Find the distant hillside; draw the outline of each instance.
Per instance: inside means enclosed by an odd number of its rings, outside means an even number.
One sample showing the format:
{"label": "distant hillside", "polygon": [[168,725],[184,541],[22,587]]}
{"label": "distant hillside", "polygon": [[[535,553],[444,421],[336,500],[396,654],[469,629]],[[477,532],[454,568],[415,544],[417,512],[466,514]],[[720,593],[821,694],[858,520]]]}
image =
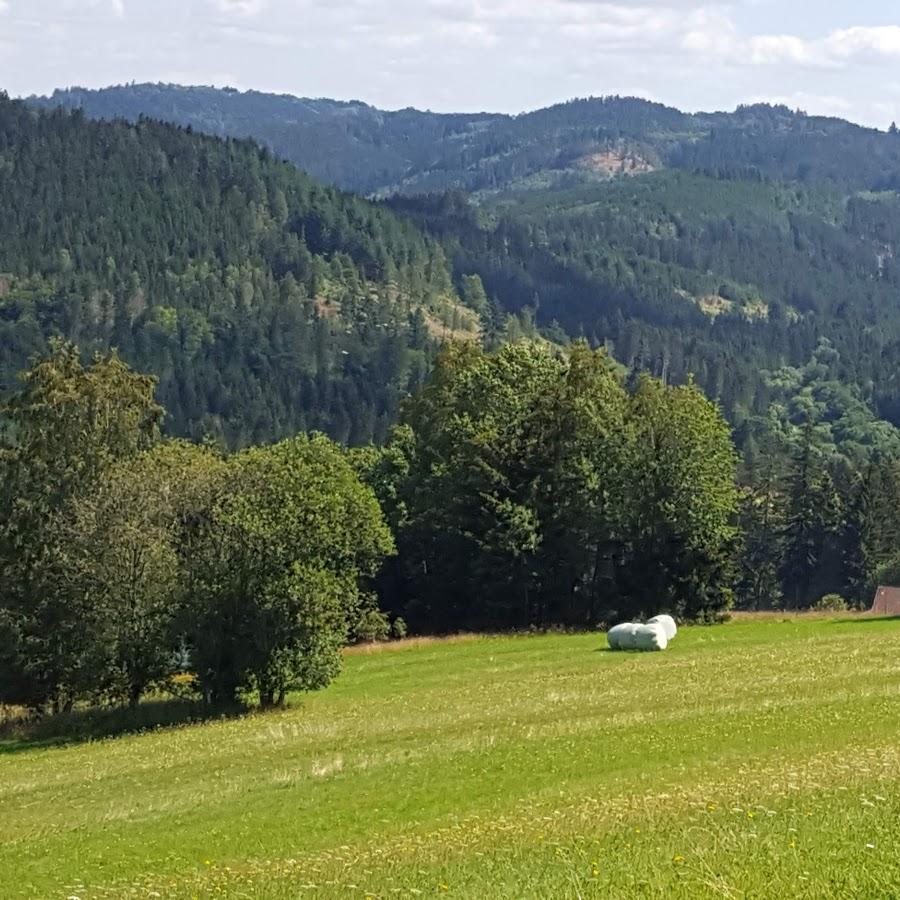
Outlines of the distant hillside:
{"label": "distant hillside", "polygon": [[61,110],[42,114],[17,101],[0,100],[0,391],[8,390],[31,354],[42,351],[53,334],[73,339],[86,351],[114,346],[137,368],[160,376],[159,397],[169,411],[168,431],[195,437],[210,435],[236,446],[318,428],[353,444],[383,437],[395,417],[398,401],[422,381],[438,338],[454,333],[477,335],[478,319],[456,296],[441,247],[386,209],[321,185],[249,142],[221,141],[155,122],[103,124]]}
{"label": "distant hillside", "polygon": [[[300,200],[300,213],[260,214],[253,187],[230,200],[241,209],[238,224],[218,210],[201,229],[201,258],[217,247],[219,230],[260,239],[256,225],[261,214],[266,238],[261,248],[237,251],[259,259],[276,282],[308,270],[281,257],[281,241],[297,242],[329,266],[326,290],[305,278],[304,296],[314,308],[328,379],[309,367],[307,338],[297,339],[298,353],[279,350],[271,357],[269,338],[255,323],[243,358],[227,360],[233,378],[254,381],[258,367],[298,365],[308,379],[297,402],[307,412],[300,419],[283,406],[248,427],[251,410],[270,401],[245,393],[224,405],[254,435],[281,434],[298,422],[353,440],[382,435],[403,391],[426,369],[432,335],[472,334],[480,327],[489,344],[538,329],[558,343],[583,335],[594,345],[605,344],[630,371],[647,370],[676,383],[692,376],[724,406],[741,446],[794,439],[807,421],[857,462],[894,443],[877,418],[900,425],[900,136],[779,107],[742,106],[735,113],[685,114],[675,108],[628,98],[581,99],[519,116],[383,112],[363,104],[211,89],[137,84],[97,91],[58,91],[51,98],[32,98],[30,104],[74,107],[93,117],[138,119],[143,115],[222,135],[249,135],[320,178],[385,199],[379,207],[316,187],[320,201]],[[163,134],[185,153],[237,154],[297,185],[311,182],[244,144],[222,144],[144,121],[134,129],[122,124],[91,134],[132,135],[127,153]],[[181,371],[145,341],[163,314],[142,312],[129,326],[147,368]],[[222,406],[217,395],[165,398],[168,408],[194,410],[177,428],[189,431]],[[319,243],[332,229],[298,224],[321,205],[338,207],[347,221],[337,245]],[[147,231],[188,227],[155,207]],[[377,297],[398,312],[393,319],[343,295]],[[142,262],[148,279],[167,258],[156,249]],[[228,185],[246,178],[240,161],[215,181]],[[95,221],[103,222],[99,183],[89,188]],[[178,175],[190,197],[196,170],[182,165]],[[401,321],[389,343],[374,323]],[[105,197],[120,197],[111,216],[122,216],[126,184]],[[196,309],[195,300],[164,301],[167,307]],[[45,118],[91,130],[84,119]],[[220,274],[213,296],[233,290]]]}
{"label": "distant hillside", "polygon": [[900,187],[900,138],[836,119],[810,116],[767,105],[742,107],[733,113],[687,114],[660,104],[632,98],[607,97],[577,100],[517,116],[497,114],[439,114],[409,109],[387,112],[365,104],[201,87],[141,84],[94,90],[73,88],[27,101],[38,106],[79,108],[93,118],[137,120],[141,115],[168,121],[218,136],[253,137],[316,178],[363,194],[495,190],[512,186],[541,187],[671,167],[733,175],[830,182],[860,191]]}
{"label": "distant hillside", "polygon": [[[585,335],[592,344],[606,344],[624,366],[680,383],[693,375],[710,395],[720,400],[743,446],[749,434],[763,441],[775,427],[782,436],[808,420],[822,425],[824,434],[851,409],[860,424],[855,433],[845,427],[835,439],[856,459],[868,455],[863,446],[881,442],[882,431],[863,424],[865,403],[880,416],[900,425],[900,197],[892,192],[848,195],[834,188],[718,177],[679,171],[664,171],[587,186],[499,193],[474,205],[463,195],[392,198],[391,208],[414,219],[444,245],[456,272],[478,274],[487,294],[506,310],[532,315],[547,334]],[[812,405],[790,407],[790,394],[776,388],[770,375],[786,366],[803,368],[807,381],[844,383],[856,393],[840,409],[821,393]],[[829,364],[805,368],[814,358]],[[823,340],[835,352],[822,353]]]}

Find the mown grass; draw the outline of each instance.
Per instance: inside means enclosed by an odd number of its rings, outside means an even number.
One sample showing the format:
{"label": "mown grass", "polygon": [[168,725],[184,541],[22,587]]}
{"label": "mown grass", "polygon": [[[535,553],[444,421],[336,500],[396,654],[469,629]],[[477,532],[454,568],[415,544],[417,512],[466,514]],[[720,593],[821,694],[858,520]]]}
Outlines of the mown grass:
{"label": "mown grass", "polygon": [[439,895],[485,898],[552,897],[895,897],[900,888],[900,621],[816,618],[751,621],[684,630],[665,654],[604,653],[600,635],[489,638],[415,644],[388,652],[350,654],[340,681],[287,710],[71,745],[0,753],[0,897],[401,897]]}

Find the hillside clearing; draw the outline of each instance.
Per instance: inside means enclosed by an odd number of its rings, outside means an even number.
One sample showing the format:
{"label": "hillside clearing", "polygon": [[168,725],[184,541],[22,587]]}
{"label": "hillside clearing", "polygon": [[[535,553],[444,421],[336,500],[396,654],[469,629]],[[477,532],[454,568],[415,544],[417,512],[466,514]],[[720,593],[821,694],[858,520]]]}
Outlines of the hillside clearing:
{"label": "hillside clearing", "polygon": [[868,897],[893,895],[900,884],[900,727],[900,623],[888,619],[819,618],[739,621],[724,626],[683,629],[666,653],[643,655],[605,653],[603,635],[476,638],[453,642],[419,642],[390,653],[351,653],[339,682],[282,712],[55,748],[0,744],[0,894],[4,897],[394,897],[442,894],[470,897]]}

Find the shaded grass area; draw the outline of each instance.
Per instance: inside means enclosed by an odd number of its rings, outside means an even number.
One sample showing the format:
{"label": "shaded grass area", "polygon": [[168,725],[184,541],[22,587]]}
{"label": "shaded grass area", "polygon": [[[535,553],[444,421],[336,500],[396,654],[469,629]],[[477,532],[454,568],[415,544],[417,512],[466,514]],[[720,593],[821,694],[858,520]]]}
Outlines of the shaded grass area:
{"label": "shaded grass area", "polygon": [[0,757],[0,896],[183,897],[408,896],[447,894],[470,897],[579,896],[887,896],[900,879],[896,848],[900,829],[900,623],[875,619],[863,630],[853,621],[820,618],[744,621],[683,631],[664,655],[597,653],[604,640],[596,635],[468,639],[462,642],[422,642],[388,652],[350,655],[340,681],[284,711],[55,748],[36,748]]}
{"label": "shaded grass area", "polygon": [[192,724],[198,724],[247,714],[247,708],[242,706],[213,708],[198,701],[175,699],[155,699],[146,701],[135,708],[124,707],[80,709],[56,715],[36,718],[27,716],[24,712],[0,721],[0,755],[97,740]]}

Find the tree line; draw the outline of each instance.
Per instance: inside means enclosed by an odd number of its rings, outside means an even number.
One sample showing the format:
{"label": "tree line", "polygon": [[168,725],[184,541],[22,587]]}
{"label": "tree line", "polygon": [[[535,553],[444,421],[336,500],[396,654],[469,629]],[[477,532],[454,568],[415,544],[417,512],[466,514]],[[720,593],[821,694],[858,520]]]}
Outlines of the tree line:
{"label": "tree line", "polygon": [[0,539],[0,701],[40,710],[65,710],[84,702],[133,704],[180,672],[196,695],[217,706],[252,697],[265,706],[280,703],[289,691],[321,688],[334,677],[353,626],[384,611],[409,618],[420,632],[564,625],[584,628],[665,607],[685,619],[714,619],[731,605],[736,574],[737,458],[721,413],[692,384],[672,389],[646,377],[631,390],[605,354],[580,344],[563,353],[545,342],[523,341],[490,353],[468,342],[447,348],[423,391],[408,402],[387,444],[347,450],[318,433],[227,454],[213,445],[161,438],[154,378],[134,373],[114,352],[84,362],[74,345],[58,342],[23,375],[23,383],[2,408]]}
{"label": "tree line", "polygon": [[579,342],[563,353],[544,343],[523,340],[489,353],[474,345],[454,346],[441,355],[426,387],[405,405],[399,424],[384,449],[361,451],[364,475],[381,499],[400,551],[382,573],[382,600],[420,630],[492,629],[558,625],[588,628],[666,609],[686,620],[712,619],[732,606],[737,544],[736,454],[722,413],[692,383],[674,388],[643,376],[628,390],[621,372],[604,353]]}
{"label": "tree line", "polygon": [[745,458],[739,520],[744,543],[738,591],[739,604],[746,609],[807,608],[829,598],[840,607],[869,608],[878,584],[900,584],[900,466],[897,455],[876,453],[856,465],[822,441],[814,423],[808,422],[787,446],[771,440],[749,458]]}
{"label": "tree line", "polygon": [[[156,379],[133,372],[114,352],[85,359],[73,345],[58,340],[34,363],[0,412],[0,702],[59,712],[79,703],[137,703],[148,693],[178,682],[184,691],[218,707],[251,698],[266,707],[282,702],[288,692],[323,687],[339,673],[343,646],[354,636],[382,637],[391,619],[402,637],[408,623],[418,633],[563,627],[591,629],[665,610],[685,621],[715,621],[732,609],[804,608],[821,602],[867,606],[877,582],[895,583],[900,572],[900,467],[895,453],[856,454],[856,445],[835,443],[825,421],[786,419],[779,437],[740,458],[721,410],[692,383],[672,387],[647,375],[634,375],[582,341],[563,349],[531,338],[488,350],[469,341],[446,347],[422,389],[406,401],[386,443],[347,449],[318,433],[228,453],[216,444],[162,438]],[[824,345],[801,381],[834,353]]]}

